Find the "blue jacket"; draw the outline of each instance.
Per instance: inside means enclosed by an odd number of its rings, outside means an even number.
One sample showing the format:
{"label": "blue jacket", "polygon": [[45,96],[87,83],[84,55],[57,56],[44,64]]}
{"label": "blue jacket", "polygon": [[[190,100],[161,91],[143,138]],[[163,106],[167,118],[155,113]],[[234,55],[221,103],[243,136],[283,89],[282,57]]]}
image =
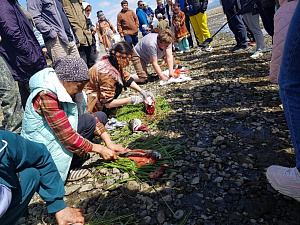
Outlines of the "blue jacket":
{"label": "blue jacket", "polygon": [[60,177],[56,167],[48,151],[44,145],[29,141],[14,133],[0,130],[0,183],[11,189],[13,198],[17,198],[19,193],[14,193],[16,189],[20,187],[20,182],[17,174],[28,168],[36,168],[40,173],[40,185],[38,189],[39,195],[46,201],[49,214],[50,213],[58,212],[66,207],[63,197],[65,192],[63,183]]}
{"label": "blue jacket", "polygon": [[44,90],[49,91],[56,95],[66,115],[69,122],[74,130],[77,130],[78,120],[78,111],[76,103],[72,99],[58,79],[58,78],[55,72],[52,68],[46,68],[33,76],[30,80],[29,85],[32,92],[28,98],[23,118],[21,135],[25,138],[32,141],[45,144],[53,159],[55,163],[63,181],[65,181],[69,170],[73,154],[65,148],[47,122],[45,118],[38,114],[35,110],[33,106],[32,101],[36,95],[40,92]]}
{"label": "blue jacket", "polygon": [[17,4],[15,0],[0,0],[0,7],[1,11],[0,16],[0,36],[2,37],[2,41],[0,43],[0,52],[7,64],[15,80],[18,81],[28,82],[31,76],[37,72],[47,67],[46,61],[44,55],[32,29],[32,27],[29,22],[25,15]]}
{"label": "blue jacket", "polygon": [[138,18],[139,22],[139,29],[142,33],[143,32],[142,25],[146,24],[149,28],[150,26],[147,21],[147,17],[146,14],[143,9],[137,8],[136,10],[136,14]]}

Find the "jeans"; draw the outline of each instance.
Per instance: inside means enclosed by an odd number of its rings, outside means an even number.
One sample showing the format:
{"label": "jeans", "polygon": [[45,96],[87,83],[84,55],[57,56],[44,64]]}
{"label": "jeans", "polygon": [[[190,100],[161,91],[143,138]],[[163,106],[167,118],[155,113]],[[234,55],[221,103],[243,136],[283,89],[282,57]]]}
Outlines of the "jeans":
{"label": "jeans", "polygon": [[34,194],[38,189],[40,180],[40,174],[38,170],[34,168],[27,168],[19,173],[20,180],[21,186],[20,186],[16,188],[12,188],[12,201],[8,209],[1,219],[1,225],[12,225],[16,223],[21,218],[23,214],[27,212],[28,206],[31,199]]}
{"label": "jeans", "polygon": [[280,96],[282,100],[285,115],[289,129],[292,142],[295,150],[296,162],[296,168],[300,171],[300,109],[300,66],[299,62],[300,56],[300,4],[298,4],[293,17],[290,24],[286,38],[285,43],[281,64],[279,76],[278,81],[280,89]]}
{"label": "jeans", "polygon": [[134,47],[138,42],[138,36],[136,35],[126,35],[128,36],[124,36],[125,41],[131,46]]}
{"label": "jeans", "polygon": [[[247,38],[247,33],[246,28],[244,24],[240,15],[236,15],[235,14],[237,13],[237,6],[229,7],[226,10],[223,5],[224,12],[227,18],[228,23],[230,30],[234,33],[236,42],[238,46],[246,46],[248,45]],[[235,16],[233,18],[233,15],[235,15]]]}

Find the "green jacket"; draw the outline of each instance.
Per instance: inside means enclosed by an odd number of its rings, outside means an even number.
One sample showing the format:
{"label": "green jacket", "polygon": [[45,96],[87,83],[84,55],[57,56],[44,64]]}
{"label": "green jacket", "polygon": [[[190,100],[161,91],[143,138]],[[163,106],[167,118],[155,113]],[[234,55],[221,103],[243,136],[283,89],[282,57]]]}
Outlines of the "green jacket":
{"label": "green jacket", "polygon": [[86,22],[86,21],[85,17],[83,13],[82,0],[62,0],[62,2],[65,12],[72,27],[79,41],[81,46],[88,46],[92,45],[92,34]]}

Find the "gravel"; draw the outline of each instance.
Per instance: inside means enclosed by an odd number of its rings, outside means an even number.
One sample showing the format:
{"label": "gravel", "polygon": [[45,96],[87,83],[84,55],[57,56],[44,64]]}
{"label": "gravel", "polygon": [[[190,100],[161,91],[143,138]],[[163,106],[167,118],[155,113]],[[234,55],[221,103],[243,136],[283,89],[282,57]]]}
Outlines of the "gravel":
{"label": "gravel", "polygon": [[[268,82],[270,54],[255,60],[250,58],[250,53],[233,54],[227,50],[235,45],[233,35],[226,29],[217,35],[212,42],[214,49],[211,53],[193,51],[185,55],[180,55],[180,65],[185,66],[190,70],[189,76],[193,78],[190,82],[159,86],[157,77],[153,76],[142,88],[153,91],[156,96],[164,97],[171,107],[170,114],[155,127],[150,132],[164,132],[163,143],[174,142],[178,143],[178,148],[185,148],[175,157],[174,168],[178,171],[163,175],[166,179],[141,183],[134,181],[118,184],[109,191],[105,189],[123,178],[128,178],[128,174],[123,174],[117,169],[100,169],[100,175],[112,178],[87,178],[76,182],[66,183],[66,201],[69,206],[81,208],[85,214],[103,215],[109,206],[109,211],[116,216],[133,214],[129,219],[140,224],[161,224],[165,225],[178,224],[210,224],[300,224],[300,204],[294,200],[277,193],[268,183],[265,176],[266,167],[274,164],[295,167],[295,159],[278,91],[278,86]],[[19,224],[49,224],[55,220],[52,214],[48,216],[44,202],[35,194],[29,208],[29,217],[20,219]],[[212,33],[226,21],[220,8],[208,11],[209,27]],[[265,36],[267,46],[271,48],[271,40],[269,36]],[[133,92],[128,90],[122,96],[128,96]],[[91,168],[91,174],[95,176],[96,170]],[[91,162],[98,158],[93,156]]]}

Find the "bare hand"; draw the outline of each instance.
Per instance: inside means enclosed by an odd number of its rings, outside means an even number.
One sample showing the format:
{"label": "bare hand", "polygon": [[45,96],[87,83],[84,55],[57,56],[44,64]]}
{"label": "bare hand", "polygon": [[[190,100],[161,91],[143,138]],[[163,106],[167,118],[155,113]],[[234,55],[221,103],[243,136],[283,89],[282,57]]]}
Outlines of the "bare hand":
{"label": "bare hand", "polygon": [[167,77],[163,75],[164,76],[160,77],[162,81],[168,81],[168,78]]}
{"label": "bare hand", "polygon": [[122,145],[112,143],[106,146],[108,147],[108,148],[115,151],[116,152],[125,151],[125,149],[126,148],[122,147]]}
{"label": "bare hand", "polygon": [[123,39],[124,35],[123,33],[122,33],[120,33],[120,37],[122,37]]}
{"label": "bare hand", "polygon": [[170,71],[169,73],[169,77],[171,77],[176,78],[176,74],[175,76],[174,71]]}
{"label": "bare hand", "polygon": [[113,160],[117,159],[117,157],[115,151],[107,148],[103,146],[96,144],[93,145],[93,149],[92,151],[97,153],[101,155],[101,157],[105,160],[109,160],[113,159]]}
{"label": "bare hand", "polygon": [[44,46],[42,49],[43,54],[46,56],[47,54],[47,50]]}
{"label": "bare hand", "polygon": [[55,216],[57,221],[59,225],[66,225],[74,223],[78,223],[85,224],[85,222],[82,211],[81,209],[72,208],[68,207],[65,208],[55,213]]}
{"label": "bare hand", "polygon": [[57,35],[55,39],[58,40],[59,40],[59,36]]}

